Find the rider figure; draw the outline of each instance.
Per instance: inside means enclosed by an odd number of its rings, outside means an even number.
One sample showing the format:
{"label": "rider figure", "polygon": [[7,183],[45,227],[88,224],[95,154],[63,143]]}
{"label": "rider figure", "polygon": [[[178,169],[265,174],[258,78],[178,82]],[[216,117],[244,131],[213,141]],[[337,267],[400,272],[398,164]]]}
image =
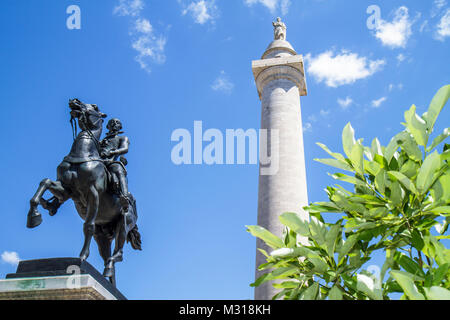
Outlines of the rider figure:
{"label": "rider figure", "polygon": [[[112,176],[114,190],[120,197],[120,201],[124,213],[128,211],[129,201],[129,197],[127,177],[127,172],[125,168],[127,161],[122,155],[128,153],[129,145],[130,143],[128,137],[118,135],[123,134],[122,129],[122,124],[120,120],[116,118],[114,118],[108,121],[107,128],[109,131],[104,139],[100,142],[101,152],[101,156],[104,162]],[[119,155],[120,157],[120,161],[118,161]]]}

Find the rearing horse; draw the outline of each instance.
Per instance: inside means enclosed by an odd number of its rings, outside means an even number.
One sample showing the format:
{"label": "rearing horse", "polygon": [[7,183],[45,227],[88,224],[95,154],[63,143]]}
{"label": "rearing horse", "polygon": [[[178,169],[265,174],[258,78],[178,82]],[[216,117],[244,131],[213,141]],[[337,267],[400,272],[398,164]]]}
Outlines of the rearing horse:
{"label": "rearing horse", "polygon": [[[39,204],[48,211],[51,216],[55,215],[60,206],[69,199],[73,200],[79,215],[84,221],[83,229],[84,233],[84,243],[80,255],[82,261],[86,260],[89,256],[92,237],[96,240],[101,255],[105,263],[104,276],[109,278],[115,286],[115,262],[123,261],[123,248],[126,241],[130,242],[132,247],[137,250],[141,250],[141,244],[140,235],[136,224],[137,218],[136,202],[130,194],[130,203],[128,211],[124,213],[118,195],[111,191],[108,185],[108,174],[107,169],[100,156],[99,140],[101,136],[104,119],[107,115],[101,112],[96,105],[82,103],[77,99],[72,99],[69,103],[72,125],[76,124],[77,118],[81,131],[74,140],[70,153],[66,156],[57,169],[57,180],[44,179],[40,184],[38,190],[30,201],[30,208],[27,219],[27,228],[33,228],[39,226],[43,218],[36,208]],[[47,190],[55,196],[48,201],[42,197]],[[115,249],[111,256],[111,241],[115,239]]]}

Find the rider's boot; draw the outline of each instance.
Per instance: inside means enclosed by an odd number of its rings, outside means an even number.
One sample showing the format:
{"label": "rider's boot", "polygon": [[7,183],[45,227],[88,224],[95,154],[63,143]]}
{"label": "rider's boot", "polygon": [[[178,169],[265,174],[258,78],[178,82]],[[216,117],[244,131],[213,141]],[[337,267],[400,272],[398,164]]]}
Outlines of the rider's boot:
{"label": "rider's boot", "polygon": [[122,192],[120,195],[120,203],[122,207],[122,209],[124,213],[128,211],[129,207],[129,199],[128,195],[124,195]]}

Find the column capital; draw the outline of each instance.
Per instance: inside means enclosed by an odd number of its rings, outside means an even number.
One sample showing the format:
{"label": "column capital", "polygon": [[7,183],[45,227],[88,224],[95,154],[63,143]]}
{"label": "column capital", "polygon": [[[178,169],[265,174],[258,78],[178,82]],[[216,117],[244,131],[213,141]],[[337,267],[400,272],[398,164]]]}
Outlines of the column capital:
{"label": "column capital", "polygon": [[292,81],[298,87],[300,96],[307,96],[307,91],[303,60],[303,55],[296,55],[294,56],[281,57],[275,58],[258,60],[252,61],[252,69],[258,92],[260,99],[261,99],[264,87],[273,80],[282,79],[286,79]]}

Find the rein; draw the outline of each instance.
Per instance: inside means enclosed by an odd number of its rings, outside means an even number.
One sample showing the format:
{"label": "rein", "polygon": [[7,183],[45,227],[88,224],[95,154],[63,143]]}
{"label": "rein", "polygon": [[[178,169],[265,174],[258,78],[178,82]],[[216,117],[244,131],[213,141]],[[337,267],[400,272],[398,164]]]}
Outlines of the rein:
{"label": "rein", "polygon": [[75,142],[77,135],[77,124],[76,119],[72,116],[70,120],[71,126],[72,127],[73,139]]}
{"label": "rein", "polygon": [[[86,119],[84,111],[83,112],[83,116],[78,118],[78,120],[82,122],[84,125],[86,129],[87,130],[85,130],[93,141],[99,154],[100,154],[101,151],[100,144],[99,140],[96,138],[88,127],[85,121],[80,118]],[[75,142],[77,135],[77,126],[76,119],[72,116],[70,120],[70,121],[72,128],[73,138]],[[99,121],[102,119],[100,118],[99,118],[94,125]]]}

